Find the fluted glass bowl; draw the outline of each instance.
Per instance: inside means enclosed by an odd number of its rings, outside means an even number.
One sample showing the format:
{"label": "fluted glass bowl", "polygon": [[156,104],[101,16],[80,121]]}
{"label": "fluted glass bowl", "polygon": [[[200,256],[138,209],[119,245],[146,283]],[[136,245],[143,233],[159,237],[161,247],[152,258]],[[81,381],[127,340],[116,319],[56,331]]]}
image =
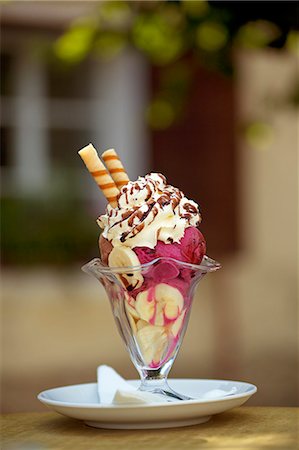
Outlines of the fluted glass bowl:
{"label": "fluted glass bowl", "polygon": [[174,392],[167,384],[167,377],[177,354],[187,328],[194,292],[199,281],[208,273],[218,270],[221,265],[205,255],[200,265],[191,264],[166,257],[161,257],[143,265],[128,267],[109,267],[103,264],[99,258],[94,259],[82,267],[83,271],[97,278],[102,284],[107,292],[118,329],[132,360],[140,375],[141,381],[140,390],[155,393],[166,396],[166,400],[178,399],[187,400],[186,396]]}

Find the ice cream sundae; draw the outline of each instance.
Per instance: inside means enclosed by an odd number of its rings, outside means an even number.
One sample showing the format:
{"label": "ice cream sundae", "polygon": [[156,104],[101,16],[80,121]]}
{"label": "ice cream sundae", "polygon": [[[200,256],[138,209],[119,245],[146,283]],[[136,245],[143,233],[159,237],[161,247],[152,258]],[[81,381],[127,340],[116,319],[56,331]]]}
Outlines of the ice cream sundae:
{"label": "ice cream sundae", "polygon": [[[148,370],[158,369],[174,358],[185,330],[184,324],[187,320],[190,310],[195,280],[203,275],[196,269],[205,257],[206,247],[205,240],[199,229],[201,219],[200,208],[194,201],[190,200],[177,188],[170,185],[161,173],[152,173],[140,177],[135,181],[130,181],[118,156],[114,150],[108,150],[102,154],[102,162],[91,144],[78,152],[108,201],[106,211],[96,220],[102,231],[99,241],[101,264],[112,270],[115,277],[115,284],[122,288],[122,296],[113,293],[113,283],[105,286],[110,298],[115,298],[113,308],[116,319],[123,320],[121,310],[125,312],[127,322],[130,329],[130,339],[125,339],[137,365]],[[122,334],[126,327],[121,323]]]}

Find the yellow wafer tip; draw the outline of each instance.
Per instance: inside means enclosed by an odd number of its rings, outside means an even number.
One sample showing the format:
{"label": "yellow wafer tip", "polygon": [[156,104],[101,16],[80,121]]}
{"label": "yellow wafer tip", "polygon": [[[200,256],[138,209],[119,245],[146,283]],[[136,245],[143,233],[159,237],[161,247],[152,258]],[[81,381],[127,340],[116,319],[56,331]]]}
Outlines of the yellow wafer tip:
{"label": "yellow wafer tip", "polygon": [[95,151],[96,153],[96,150],[92,144],[93,143],[90,143],[78,151],[78,153],[80,156],[90,152],[91,151]]}

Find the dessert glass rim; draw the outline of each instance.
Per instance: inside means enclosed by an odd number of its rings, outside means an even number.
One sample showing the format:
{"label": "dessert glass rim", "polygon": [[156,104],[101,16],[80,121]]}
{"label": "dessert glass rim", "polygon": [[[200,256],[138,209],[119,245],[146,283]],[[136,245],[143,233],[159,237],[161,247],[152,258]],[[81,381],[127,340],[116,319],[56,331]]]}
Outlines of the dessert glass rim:
{"label": "dessert glass rim", "polygon": [[104,273],[123,273],[129,271],[139,271],[143,269],[147,269],[155,264],[159,261],[167,261],[172,262],[181,266],[188,269],[193,270],[204,272],[204,273],[213,272],[221,268],[221,264],[206,255],[205,254],[200,264],[193,264],[178,260],[174,258],[168,257],[159,257],[147,263],[142,264],[134,266],[124,266],[118,267],[114,266],[110,267],[103,263],[100,258],[94,258],[90,261],[82,266],[82,271],[87,272],[92,266],[96,266],[98,270]]}

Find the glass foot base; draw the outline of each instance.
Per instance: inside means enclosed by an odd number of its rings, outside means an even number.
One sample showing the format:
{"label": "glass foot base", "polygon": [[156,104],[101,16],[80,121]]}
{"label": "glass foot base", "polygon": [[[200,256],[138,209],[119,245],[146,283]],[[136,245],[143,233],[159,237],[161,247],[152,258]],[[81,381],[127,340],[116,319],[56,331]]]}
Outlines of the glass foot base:
{"label": "glass foot base", "polygon": [[169,388],[167,390],[163,390],[163,389],[155,391],[152,391],[152,393],[159,394],[159,395],[164,397],[166,401],[170,402],[180,400],[192,400],[192,398],[182,394],[180,394],[176,392]]}
{"label": "glass foot base", "polygon": [[149,393],[158,395],[164,399],[165,401],[170,402],[181,400],[192,400],[194,399],[190,397],[176,392],[172,389],[170,387],[165,381],[161,386],[161,384],[157,386],[151,386],[148,384],[144,385],[142,384],[139,388],[138,390],[142,392],[147,392]]}

